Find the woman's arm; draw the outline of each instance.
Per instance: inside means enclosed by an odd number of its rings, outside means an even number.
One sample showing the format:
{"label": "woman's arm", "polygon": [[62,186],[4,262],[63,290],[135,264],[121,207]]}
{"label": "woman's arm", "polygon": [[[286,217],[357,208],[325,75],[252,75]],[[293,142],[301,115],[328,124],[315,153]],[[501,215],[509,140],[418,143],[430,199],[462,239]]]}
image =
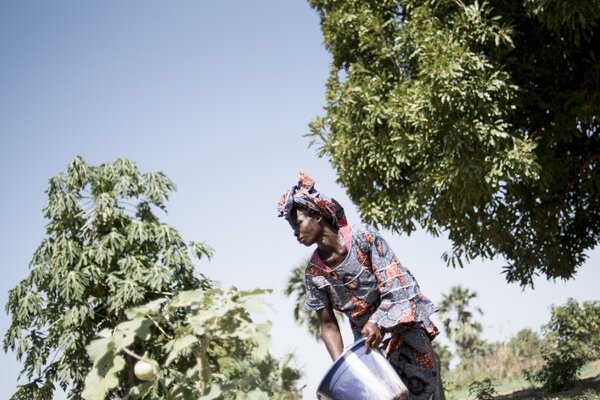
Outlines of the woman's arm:
{"label": "woman's arm", "polygon": [[338,323],[331,306],[328,306],[322,309],[316,311],[320,321],[321,331],[321,336],[330,355],[332,360],[336,360],[343,352],[343,342]]}

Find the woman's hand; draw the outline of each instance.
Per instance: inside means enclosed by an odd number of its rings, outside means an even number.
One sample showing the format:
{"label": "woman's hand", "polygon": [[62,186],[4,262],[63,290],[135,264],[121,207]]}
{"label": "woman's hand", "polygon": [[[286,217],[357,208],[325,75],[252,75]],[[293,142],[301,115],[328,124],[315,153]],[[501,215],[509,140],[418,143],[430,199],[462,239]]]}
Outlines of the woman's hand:
{"label": "woman's hand", "polygon": [[370,321],[364,325],[364,326],[361,332],[364,338],[366,338],[365,347],[367,350],[371,348],[377,348],[381,342],[383,338],[381,331],[378,325]]}

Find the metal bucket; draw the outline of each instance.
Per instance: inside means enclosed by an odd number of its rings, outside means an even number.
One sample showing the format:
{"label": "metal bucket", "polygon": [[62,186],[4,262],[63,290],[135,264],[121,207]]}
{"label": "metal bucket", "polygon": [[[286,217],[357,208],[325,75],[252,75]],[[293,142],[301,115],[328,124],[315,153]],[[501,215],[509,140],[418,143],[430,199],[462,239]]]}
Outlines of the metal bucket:
{"label": "metal bucket", "polygon": [[322,379],[317,389],[317,399],[326,400],[403,400],[408,399],[408,390],[381,350],[377,349],[365,350],[365,338],[355,342],[343,352],[328,370]]}

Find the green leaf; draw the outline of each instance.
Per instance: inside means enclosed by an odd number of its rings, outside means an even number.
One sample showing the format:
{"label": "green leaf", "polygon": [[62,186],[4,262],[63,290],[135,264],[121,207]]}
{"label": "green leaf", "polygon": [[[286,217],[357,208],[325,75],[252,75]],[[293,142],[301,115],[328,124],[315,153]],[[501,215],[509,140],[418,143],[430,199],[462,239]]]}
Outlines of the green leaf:
{"label": "green leaf", "polygon": [[153,387],[155,383],[156,382],[146,382],[141,384],[140,384],[131,388],[129,392],[122,400],[136,400],[140,399],[150,392]]}
{"label": "green leaf", "polygon": [[[506,279],[530,286],[538,273],[550,279],[572,279],[600,238],[600,192],[598,188],[598,141],[600,105],[598,86],[598,63],[593,50],[598,46],[594,27],[600,19],[598,1],[578,0],[528,0],[516,8],[505,2],[415,1],[408,2],[372,0],[352,1],[309,0],[309,4],[318,12],[325,44],[332,58],[324,115],[312,119],[307,137],[320,142],[316,154],[329,157],[341,183],[365,222],[408,234],[419,225],[434,235],[446,231],[453,244],[448,264],[460,265],[477,257],[507,259]],[[561,79],[575,74],[579,79]]]}
{"label": "green leaf", "polygon": [[146,318],[136,318],[134,319],[120,323],[115,329],[113,333],[113,338],[116,351],[128,346],[134,342],[135,336],[143,340],[147,340],[150,335],[150,327],[152,326],[152,322]]}
{"label": "green leaf", "polygon": [[258,388],[256,388],[250,392],[241,394],[239,395],[238,399],[243,400],[269,400],[269,398],[268,393],[265,392]]}
{"label": "green leaf", "polygon": [[253,356],[260,359],[265,357],[268,353],[269,348],[271,343],[270,331],[271,327],[271,323],[269,321],[256,325],[256,335],[253,340],[257,343],[256,347],[253,351]]}
{"label": "green leaf", "polygon": [[95,363],[85,380],[85,386],[81,395],[83,400],[104,400],[107,392],[119,385],[118,373],[125,367],[126,363],[122,356],[115,355],[112,353],[108,353]]}
{"label": "green leaf", "polygon": [[104,329],[98,334],[97,339],[92,340],[88,346],[86,346],[86,350],[91,360],[95,363],[107,354],[113,351],[115,346],[112,338],[110,329]]}
{"label": "green leaf", "polygon": [[149,315],[155,315],[159,313],[162,304],[169,300],[166,298],[161,298],[149,302],[141,306],[131,308],[126,310],[125,312],[128,319],[132,319]]}
{"label": "green leaf", "polygon": [[249,292],[241,292],[240,295],[244,296],[243,303],[244,307],[248,312],[253,313],[258,313],[264,310],[265,306],[265,302],[263,298],[259,296],[260,294],[269,293],[272,291],[270,290],[262,290],[256,291]]}
{"label": "green leaf", "polygon": [[173,308],[184,307],[188,307],[194,305],[200,305],[206,300],[204,291],[200,290],[191,290],[189,291],[183,291],[176,295],[169,303],[169,307]]}
{"label": "green leaf", "polygon": [[208,393],[207,393],[203,395],[198,398],[200,400],[212,400],[216,399],[220,397],[222,393],[221,388],[220,386],[216,384],[212,384],[208,389]]}
{"label": "green leaf", "polygon": [[168,366],[168,365],[179,356],[180,352],[195,343],[199,341],[198,337],[189,334],[180,338],[179,338],[172,341],[167,345],[167,349],[169,352],[168,356],[164,364]]}
{"label": "green leaf", "polygon": [[193,242],[193,241],[189,243],[189,245],[196,257],[200,260],[205,257],[209,259],[211,258],[214,252],[214,251],[210,246],[205,243],[201,242]]}
{"label": "green leaf", "polygon": [[[51,179],[43,215],[47,219],[46,234],[31,260],[29,275],[9,291],[6,309],[12,321],[4,336],[4,348],[15,352],[16,357],[24,363],[22,375],[30,380],[19,387],[12,397],[22,399],[51,399],[56,384],[66,389],[68,398],[105,400],[127,391],[126,399],[161,399],[236,398],[240,389],[250,392],[258,386],[259,370],[266,364],[252,359],[256,331],[247,310],[258,310],[259,296],[264,292],[211,289],[214,283],[197,274],[188,253],[209,257],[212,251],[205,243],[187,245],[177,230],[161,222],[153,212],[155,206],[165,210],[165,201],[175,185],[161,173],[141,175],[133,162],[123,159],[93,167],[77,157],[66,172]],[[144,383],[132,388],[123,352],[127,347],[136,352],[146,351],[151,358],[165,361],[156,381]],[[284,378],[275,362],[263,382],[277,399],[279,381]],[[232,360],[236,360],[237,368],[231,368]],[[188,291],[177,292],[182,287]]]}

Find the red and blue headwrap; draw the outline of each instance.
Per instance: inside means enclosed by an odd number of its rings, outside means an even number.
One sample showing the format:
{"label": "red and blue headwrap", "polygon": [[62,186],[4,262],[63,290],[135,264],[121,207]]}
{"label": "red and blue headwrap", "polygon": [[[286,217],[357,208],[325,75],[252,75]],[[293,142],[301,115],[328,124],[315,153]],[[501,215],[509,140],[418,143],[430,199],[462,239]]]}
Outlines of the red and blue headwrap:
{"label": "red and blue headwrap", "polygon": [[288,218],[290,213],[295,206],[310,210],[321,215],[330,222],[335,229],[341,228],[347,225],[347,222],[343,207],[334,199],[324,196],[314,188],[315,181],[307,175],[300,171],[298,183],[280,197],[278,204],[278,217]]}

